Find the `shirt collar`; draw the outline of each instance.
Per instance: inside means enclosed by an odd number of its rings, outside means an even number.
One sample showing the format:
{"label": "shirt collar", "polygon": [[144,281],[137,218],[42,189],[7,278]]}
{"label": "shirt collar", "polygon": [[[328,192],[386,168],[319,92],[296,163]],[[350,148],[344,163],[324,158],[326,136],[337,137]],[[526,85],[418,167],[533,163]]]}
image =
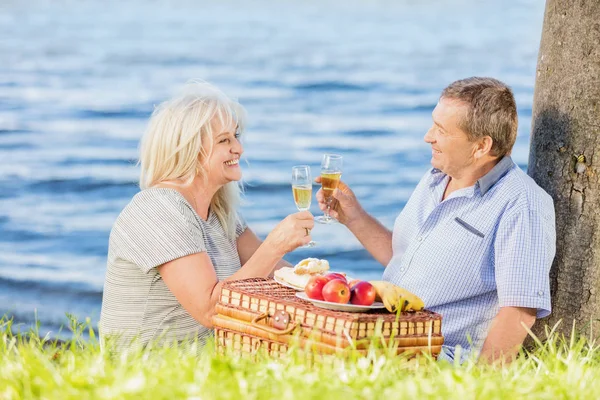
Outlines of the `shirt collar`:
{"label": "shirt collar", "polygon": [[483,195],[511,169],[515,165],[511,157],[507,155],[502,158],[487,174],[480,178],[477,182],[481,195]]}
{"label": "shirt collar", "polygon": [[[476,187],[477,185],[482,196],[511,169],[515,165],[511,157],[507,155],[502,158],[489,172],[478,180],[477,179]],[[430,172],[432,176],[431,186],[435,186],[441,182],[446,176],[442,171],[436,168],[432,168]]]}

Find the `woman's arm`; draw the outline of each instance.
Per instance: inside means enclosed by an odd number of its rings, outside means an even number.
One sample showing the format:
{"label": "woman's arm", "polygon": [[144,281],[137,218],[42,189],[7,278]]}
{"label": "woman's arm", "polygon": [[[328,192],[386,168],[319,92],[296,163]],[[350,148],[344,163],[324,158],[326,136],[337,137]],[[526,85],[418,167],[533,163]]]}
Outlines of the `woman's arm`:
{"label": "woman's arm", "polygon": [[[159,272],[166,285],[186,311],[202,325],[208,328],[212,328],[212,317],[215,313],[215,307],[221,292],[223,281],[219,282],[213,265],[207,253],[201,252],[173,260],[158,267]],[[275,252],[271,252],[267,249],[258,250],[253,255],[260,259],[260,263],[248,261],[252,266],[242,268],[225,280],[243,279],[260,276],[267,277],[281,258],[281,255]]]}
{"label": "woman's arm", "polygon": [[[179,302],[199,323],[208,328],[212,328],[212,317],[215,313],[215,306],[219,298],[223,282],[218,281],[214,267],[210,258],[206,252],[201,252],[175,259],[158,267],[158,271],[168,288],[175,296]],[[264,242],[256,247],[256,240],[261,241],[252,233],[246,235],[243,246],[251,246],[240,254],[240,262],[244,256],[242,268],[225,280],[233,280],[257,277],[268,277],[282,259],[283,255],[301,245],[308,243],[311,239],[306,233],[306,229],[310,229],[314,226],[313,215],[306,211],[288,216],[272,231]],[[249,236],[255,236],[255,241]],[[249,252],[253,248],[252,254]]]}
{"label": "woman's arm", "polygon": [[[252,256],[261,245],[263,243],[257,235],[248,227],[237,239],[237,247],[241,265],[245,265],[246,263]],[[293,265],[283,259],[281,259],[276,265],[273,271],[285,266],[290,267]],[[271,272],[270,276],[273,274]]]}

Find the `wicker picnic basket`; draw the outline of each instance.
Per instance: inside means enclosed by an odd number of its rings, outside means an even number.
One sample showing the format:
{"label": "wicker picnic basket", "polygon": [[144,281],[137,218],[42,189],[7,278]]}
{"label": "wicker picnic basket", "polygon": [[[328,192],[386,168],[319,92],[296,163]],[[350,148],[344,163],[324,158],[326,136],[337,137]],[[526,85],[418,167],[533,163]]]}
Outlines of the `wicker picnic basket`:
{"label": "wicker picnic basket", "polygon": [[223,287],[213,320],[217,349],[222,352],[227,350],[242,353],[253,353],[262,350],[273,356],[279,357],[285,355],[293,344],[303,351],[321,354],[331,354],[343,352],[349,349],[364,353],[376,336],[387,347],[398,353],[410,352],[410,354],[427,353],[437,358],[444,340],[441,331],[441,315],[425,310],[419,312],[395,314],[385,311],[373,310],[366,313],[356,313],[333,311],[317,307],[295,296],[296,291],[281,285],[271,279],[254,278],[249,279],[226,282]]}

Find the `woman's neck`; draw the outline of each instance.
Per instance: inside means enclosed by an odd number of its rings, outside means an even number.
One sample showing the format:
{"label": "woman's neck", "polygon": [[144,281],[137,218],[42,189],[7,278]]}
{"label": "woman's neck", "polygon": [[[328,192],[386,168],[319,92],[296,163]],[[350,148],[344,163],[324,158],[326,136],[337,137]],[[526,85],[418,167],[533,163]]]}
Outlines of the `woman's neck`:
{"label": "woman's neck", "polygon": [[190,185],[183,185],[177,182],[162,182],[154,187],[163,187],[177,190],[187,201],[194,209],[198,215],[204,220],[208,220],[210,206],[212,199],[221,186],[216,186],[204,183],[202,178],[196,176]]}
{"label": "woman's neck", "polygon": [[202,178],[196,176],[190,185],[184,188],[190,197],[192,197],[194,209],[200,217],[205,220],[208,220],[209,211],[211,202],[214,196],[220,188],[221,186],[217,187],[203,182]]}

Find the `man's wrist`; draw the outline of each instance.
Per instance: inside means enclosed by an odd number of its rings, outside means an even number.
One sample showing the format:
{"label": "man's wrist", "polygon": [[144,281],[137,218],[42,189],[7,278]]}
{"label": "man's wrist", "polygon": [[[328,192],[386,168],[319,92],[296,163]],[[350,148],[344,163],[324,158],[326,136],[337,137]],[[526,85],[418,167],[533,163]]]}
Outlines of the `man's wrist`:
{"label": "man's wrist", "polygon": [[348,229],[354,232],[354,230],[360,228],[361,225],[363,225],[364,221],[368,216],[368,215],[365,210],[361,208],[356,214],[353,218],[347,220],[345,224]]}

